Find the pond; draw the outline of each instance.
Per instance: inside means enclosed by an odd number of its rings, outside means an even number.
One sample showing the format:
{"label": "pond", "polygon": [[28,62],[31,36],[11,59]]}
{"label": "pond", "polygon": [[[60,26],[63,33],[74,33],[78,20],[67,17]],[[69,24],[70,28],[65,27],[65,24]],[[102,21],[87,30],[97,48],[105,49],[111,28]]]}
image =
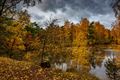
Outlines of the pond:
{"label": "pond", "polygon": [[109,80],[106,74],[106,70],[105,72],[106,69],[104,65],[106,61],[107,62],[108,59],[111,58],[118,58],[119,55],[120,57],[120,51],[115,51],[111,49],[105,49],[107,50],[103,50],[105,51],[105,55],[103,60],[102,61],[101,66],[96,65],[96,68],[91,67],[90,73],[95,75],[96,76],[100,79],[103,80]]}
{"label": "pond", "polygon": [[[91,66],[89,72],[97,77],[101,80],[109,80],[106,74],[106,70],[105,65],[106,61],[110,58],[112,59],[113,58],[120,58],[120,51],[116,51],[111,49],[106,49],[104,50],[99,52],[96,54],[100,54],[98,56],[100,57],[101,55],[101,59],[99,59],[97,63],[97,60],[95,64],[94,62],[94,65]],[[64,70],[62,71],[66,71],[71,68],[70,64],[72,64],[72,61],[68,62],[70,63],[63,63],[59,64],[55,63],[55,67]],[[75,66],[75,70],[79,71],[81,66],[79,65],[78,64],[76,68]]]}

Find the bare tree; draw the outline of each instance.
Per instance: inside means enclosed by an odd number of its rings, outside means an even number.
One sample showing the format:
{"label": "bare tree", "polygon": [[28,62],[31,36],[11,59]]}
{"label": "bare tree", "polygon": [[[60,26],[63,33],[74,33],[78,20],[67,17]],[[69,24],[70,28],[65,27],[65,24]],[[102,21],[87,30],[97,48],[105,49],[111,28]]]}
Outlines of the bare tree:
{"label": "bare tree", "polygon": [[22,6],[24,5],[28,7],[29,6],[36,6],[34,5],[38,3],[42,1],[40,0],[0,0],[0,16],[1,16],[5,15],[3,14],[9,11],[10,13],[12,10],[16,10],[17,6],[17,4],[18,4],[22,3],[21,7]]}
{"label": "bare tree", "polygon": [[120,16],[120,0],[113,0],[112,3],[112,7],[115,13],[116,18],[117,17]]}

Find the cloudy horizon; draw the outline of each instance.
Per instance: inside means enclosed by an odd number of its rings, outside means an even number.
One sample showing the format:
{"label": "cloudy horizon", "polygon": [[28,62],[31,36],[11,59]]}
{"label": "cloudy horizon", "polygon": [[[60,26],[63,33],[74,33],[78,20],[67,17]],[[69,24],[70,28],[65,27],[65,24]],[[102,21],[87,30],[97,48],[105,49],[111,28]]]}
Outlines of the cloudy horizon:
{"label": "cloudy horizon", "polygon": [[60,19],[62,19],[62,21],[67,20],[67,19],[71,21],[71,22],[78,23],[79,23],[80,19],[85,17],[87,18],[91,21],[98,21],[102,24],[106,26],[108,28],[110,28],[112,23],[115,21],[115,16],[111,6],[110,7],[111,1],[112,0],[73,0],[75,1],[71,0],[43,0],[40,4],[33,7],[30,7],[27,9],[29,13],[31,16],[31,21],[35,22],[39,22],[43,23],[44,21],[48,20],[52,17]]}

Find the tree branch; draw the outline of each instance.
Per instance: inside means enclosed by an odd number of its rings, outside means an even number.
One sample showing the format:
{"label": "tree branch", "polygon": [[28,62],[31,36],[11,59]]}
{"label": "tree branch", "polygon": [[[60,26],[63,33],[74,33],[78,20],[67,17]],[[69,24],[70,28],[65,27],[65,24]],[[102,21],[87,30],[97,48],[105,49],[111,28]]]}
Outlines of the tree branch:
{"label": "tree branch", "polygon": [[0,16],[2,16],[5,5],[5,4],[7,0],[4,0],[2,4],[0,12]]}

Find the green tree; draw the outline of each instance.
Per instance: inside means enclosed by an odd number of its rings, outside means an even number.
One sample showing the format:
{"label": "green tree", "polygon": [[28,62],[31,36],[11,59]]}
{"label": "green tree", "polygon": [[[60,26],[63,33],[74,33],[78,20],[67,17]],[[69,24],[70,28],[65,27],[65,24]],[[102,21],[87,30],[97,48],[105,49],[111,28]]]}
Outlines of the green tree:
{"label": "green tree", "polygon": [[88,28],[88,36],[87,34],[88,41],[88,45],[94,45],[95,43],[95,37],[94,30],[95,32],[94,23],[93,21]]}
{"label": "green tree", "polygon": [[108,60],[105,64],[106,69],[106,73],[109,79],[110,78],[112,80],[119,80],[120,78],[120,74],[118,72],[119,70],[116,64],[114,59],[108,59]]}

